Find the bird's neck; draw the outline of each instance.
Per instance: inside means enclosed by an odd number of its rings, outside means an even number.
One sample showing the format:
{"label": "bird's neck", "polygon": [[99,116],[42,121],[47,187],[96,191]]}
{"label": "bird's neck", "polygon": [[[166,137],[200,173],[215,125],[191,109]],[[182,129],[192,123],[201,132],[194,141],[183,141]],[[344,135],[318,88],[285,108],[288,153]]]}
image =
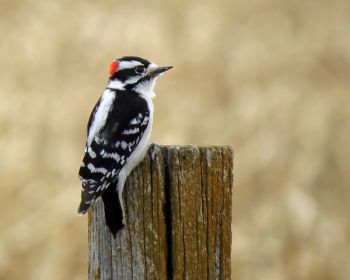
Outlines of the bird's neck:
{"label": "bird's neck", "polygon": [[122,91],[129,90],[129,89],[137,93],[141,96],[145,98],[153,98],[157,95],[154,92],[155,80],[153,80],[142,82],[139,83],[134,86],[132,85],[126,85],[120,81],[118,80],[110,80],[108,84],[107,89],[114,91]]}
{"label": "bird's neck", "polygon": [[118,80],[110,80],[108,84],[107,88],[114,90],[125,90],[125,84]]}

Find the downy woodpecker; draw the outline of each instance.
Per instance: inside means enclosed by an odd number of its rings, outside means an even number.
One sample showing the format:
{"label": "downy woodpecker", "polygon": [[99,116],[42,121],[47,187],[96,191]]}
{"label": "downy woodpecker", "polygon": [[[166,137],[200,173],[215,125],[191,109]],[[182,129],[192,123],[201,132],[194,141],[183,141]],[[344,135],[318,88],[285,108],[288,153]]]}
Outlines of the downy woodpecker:
{"label": "downy woodpecker", "polygon": [[127,177],[133,169],[144,157],[147,150],[147,144],[151,134],[153,118],[153,106],[152,99],[155,95],[153,90],[157,79],[163,72],[169,70],[173,66],[160,67],[142,58],[127,56],[113,61],[110,66],[108,84],[102,95],[95,106],[90,116],[87,127],[87,139],[84,157],[79,172],[79,176],[82,182],[81,202],[78,210],[78,214],[85,214],[89,207],[101,196],[104,203],[106,224],[114,236],[124,225],[125,211],[122,196],[124,185]]}

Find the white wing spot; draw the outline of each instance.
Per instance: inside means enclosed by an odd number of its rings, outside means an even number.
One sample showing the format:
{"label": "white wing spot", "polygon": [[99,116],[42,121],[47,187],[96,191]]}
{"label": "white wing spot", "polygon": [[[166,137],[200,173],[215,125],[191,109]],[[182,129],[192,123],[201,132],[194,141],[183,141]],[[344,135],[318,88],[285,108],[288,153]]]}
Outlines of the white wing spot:
{"label": "white wing spot", "polygon": [[121,144],[122,149],[126,149],[128,146],[128,144],[124,141],[122,141]]}
{"label": "white wing spot", "polygon": [[102,167],[97,167],[97,168],[91,163],[89,163],[88,166],[87,166],[91,173],[102,173],[104,176],[108,171],[108,170]]}
{"label": "white wing spot", "polygon": [[130,152],[131,150],[131,149],[135,144],[134,140],[133,142],[129,143],[128,148]]}
{"label": "white wing spot", "polygon": [[92,158],[96,158],[96,154],[91,148],[90,146],[88,149],[89,156]]}
{"label": "white wing spot", "polygon": [[96,136],[94,139],[94,141],[98,144],[100,144],[102,141],[102,139]]}
{"label": "white wing spot", "polygon": [[105,153],[103,156],[103,158],[112,158],[116,160],[118,162],[120,159],[120,157],[118,153]]}
{"label": "white wing spot", "polygon": [[141,124],[141,126],[147,125],[149,118],[146,116]]}
{"label": "white wing spot", "polygon": [[121,158],[121,164],[124,164],[125,162],[125,158],[124,154]]}
{"label": "white wing spot", "polygon": [[108,185],[106,181],[102,186],[102,190],[106,189],[109,185]]}
{"label": "white wing spot", "polygon": [[130,123],[133,125],[136,125],[140,123],[140,119],[139,118],[136,118],[132,119]]}
{"label": "white wing spot", "polygon": [[139,128],[137,126],[136,128],[127,130],[124,130],[123,133],[125,135],[135,134],[139,132]]}

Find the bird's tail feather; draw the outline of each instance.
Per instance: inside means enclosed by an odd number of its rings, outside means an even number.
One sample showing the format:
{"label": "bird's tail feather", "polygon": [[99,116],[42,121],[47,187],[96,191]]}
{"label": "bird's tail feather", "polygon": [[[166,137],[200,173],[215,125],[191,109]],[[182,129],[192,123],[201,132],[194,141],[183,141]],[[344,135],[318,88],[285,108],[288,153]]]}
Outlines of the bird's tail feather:
{"label": "bird's tail feather", "polygon": [[78,209],[78,213],[81,215],[85,214],[90,206],[94,203],[96,197],[97,197],[95,192],[89,192],[89,190],[95,188],[95,184],[87,185],[87,186],[83,184],[82,188],[81,197],[81,202]]}
{"label": "bird's tail feather", "polygon": [[123,215],[121,206],[120,202],[116,188],[112,185],[112,186],[108,187],[106,191],[102,194],[102,198],[104,203],[105,216],[106,224],[115,238],[117,232],[121,230],[123,227]]}

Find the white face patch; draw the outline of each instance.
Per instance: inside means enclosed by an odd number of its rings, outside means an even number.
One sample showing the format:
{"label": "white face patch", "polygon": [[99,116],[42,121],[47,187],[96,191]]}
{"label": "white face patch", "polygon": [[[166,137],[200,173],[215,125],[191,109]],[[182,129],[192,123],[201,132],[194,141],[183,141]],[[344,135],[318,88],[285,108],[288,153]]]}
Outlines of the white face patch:
{"label": "white face patch", "polygon": [[108,88],[115,89],[124,90],[124,84],[118,80],[111,80],[108,85]]}
{"label": "white face patch", "polygon": [[129,69],[133,68],[137,66],[143,66],[143,64],[137,61],[122,61],[119,63],[118,70],[119,71],[125,69]]}
{"label": "white face patch", "polygon": [[148,66],[147,71],[150,72],[148,71],[153,70],[158,67],[158,65],[154,63],[152,63]]}
{"label": "white face patch", "polygon": [[136,87],[134,89],[135,91],[140,93],[146,97],[149,97],[153,98],[156,96],[154,92],[154,90],[156,79],[158,77],[156,77],[149,80],[142,82],[138,83]]}
{"label": "white face patch", "polygon": [[[153,77],[155,78],[150,79],[138,84],[135,89],[138,93],[139,92],[144,95],[144,96],[153,98],[156,96],[154,92],[155,83],[158,77],[158,76]],[[147,74],[148,74],[158,67],[156,64],[152,63],[148,66],[146,73]]]}

